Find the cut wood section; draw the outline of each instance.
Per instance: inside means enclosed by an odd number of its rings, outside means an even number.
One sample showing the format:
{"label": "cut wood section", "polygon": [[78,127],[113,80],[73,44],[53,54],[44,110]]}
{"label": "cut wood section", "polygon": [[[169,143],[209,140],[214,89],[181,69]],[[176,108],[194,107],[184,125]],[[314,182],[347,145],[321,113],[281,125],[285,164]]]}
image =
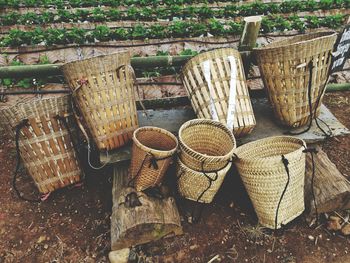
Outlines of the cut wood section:
{"label": "cut wood section", "polygon": [[[334,163],[331,162],[325,152],[318,148],[318,154],[313,154],[314,158],[315,168],[314,185],[313,185],[318,213],[323,213],[332,211],[350,209],[350,182],[339,172]],[[311,153],[308,153],[306,160],[305,192],[305,206],[307,214],[311,215],[315,214],[315,209],[314,200],[312,194],[312,164]]]}
{"label": "cut wood section", "polygon": [[239,46],[239,50],[242,51],[250,51],[256,46],[256,42],[258,37],[261,25],[262,17],[260,16],[252,16],[244,18],[245,25],[241,38]]}
{"label": "cut wood section", "polygon": [[[111,244],[112,250],[117,250],[140,244],[142,244],[168,236],[175,235],[180,235],[183,233],[179,214],[174,197],[167,197],[163,199],[158,199],[149,197],[142,192],[136,192],[134,188],[127,187],[129,161],[117,163],[114,168],[114,178],[112,191],[113,197],[113,204],[111,222]],[[136,193],[138,199],[141,203],[141,206],[130,207],[126,199],[129,193]]]}

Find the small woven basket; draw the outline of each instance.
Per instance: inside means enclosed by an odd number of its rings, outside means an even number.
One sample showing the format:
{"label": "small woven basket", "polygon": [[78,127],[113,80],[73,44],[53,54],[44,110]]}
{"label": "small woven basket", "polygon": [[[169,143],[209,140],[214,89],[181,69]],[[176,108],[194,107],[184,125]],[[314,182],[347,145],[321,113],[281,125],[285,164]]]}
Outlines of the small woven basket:
{"label": "small woven basket", "polygon": [[235,139],[231,131],[223,124],[217,121],[206,119],[196,119],[185,122],[180,128],[179,133],[179,140],[180,150],[179,157],[184,165],[193,170],[203,172],[201,171],[210,172],[219,171],[225,167],[231,159],[236,145]]}
{"label": "small woven basket", "polygon": [[231,163],[228,163],[226,167],[216,172],[208,173],[204,173],[195,171],[189,168],[182,163],[178,158],[177,163],[176,173],[178,178],[177,181],[177,185],[180,195],[187,199],[198,202],[207,203],[211,203],[222,184],[227,173],[231,167]]}
{"label": "small woven basket", "polygon": [[183,68],[181,72],[181,78],[186,89],[194,110],[198,118],[203,118],[217,120],[226,125],[231,129],[236,137],[250,133],[256,124],[251,102],[247,86],[241,57],[238,51],[231,48],[221,48],[199,54],[188,61]]}
{"label": "small woven basket", "polygon": [[20,123],[27,119],[27,125],[20,126],[19,147],[21,157],[26,168],[36,184],[40,192],[44,194],[66,186],[80,181],[82,173],[78,161],[71,135],[74,130],[77,131],[71,109],[70,96],[66,95],[42,99],[33,99],[7,107],[0,107],[0,119],[2,126],[12,130],[16,129]]}
{"label": "small woven basket", "polygon": [[131,180],[134,181],[134,185],[137,191],[141,191],[160,184],[172,160],[173,155],[175,154],[178,146],[178,142],[175,136],[169,132],[163,129],[155,127],[141,127],[134,132],[133,139],[132,153],[130,170]]}
{"label": "small woven basket", "polygon": [[[312,73],[311,92],[312,107],[313,117],[318,117],[323,96],[331,62],[331,53],[337,37],[336,33],[332,31],[330,32],[317,32],[289,38],[285,40],[279,41],[269,44],[264,47],[254,49],[264,84],[267,89],[270,101],[273,107],[274,114],[281,124],[291,127],[299,127],[307,124],[310,120],[309,94],[308,89],[310,77],[310,69]],[[312,64],[312,69],[309,68]]]}
{"label": "small woven basket", "polygon": [[[263,139],[252,142],[239,147],[235,151],[238,157],[235,161],[236,166],[252,202],[261,225],[271,228],[278,228],[294,219],[304,211],[304,187],[305,165],[305,153],[302,151],[307,147],[303,140],[288,136],[278,136]],[[288,161],[289,177],[284,164],[282,154]],[[276,222],[276,213],[278,216]],[[289,182],[287,186],[288,178]],[[285,193],[283,193],[286,187]]]}
{"label": "small woven basket", "polygon": [[110,150],[121,147],[130,141],[134,130],[138,127],[138,123],[135,99],[134,86],[134,78],[133,71],[130,65],[130,52],[119,52],[111,54],[68,63],[62,67],[64,75],[69,85],[73,92],[73,95],[90,133],[99,150]]}

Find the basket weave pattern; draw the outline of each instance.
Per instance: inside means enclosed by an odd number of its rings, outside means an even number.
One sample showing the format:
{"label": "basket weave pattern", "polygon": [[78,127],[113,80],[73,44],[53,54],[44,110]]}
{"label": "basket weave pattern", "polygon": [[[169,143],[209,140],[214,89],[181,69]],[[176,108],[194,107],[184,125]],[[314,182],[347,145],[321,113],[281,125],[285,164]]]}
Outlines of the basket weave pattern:
{"label": "basket weave pattern", "polygon": [[134,184],[137,191],[140,191],[160,184],[172,160],[172,157],[177,150],[178,142],[175,136],[169,132],[163,129],[155,127],[143,127],[138,129],[134,132],[133,139],[132,154],[130,170],[131,179],[135,181]]}
{"label": "basket weave pattern", "polygon": [[282,224],[286,224],[301,214],[304,210],[304,186],[305,164],[305,153],[303,153],[305,146],[305,141],[289,136],[275,136],[249,143],[237,148],[235,152],[239,158],[235,162],[236,166],[255,209],[261,225],[271,228],[275,228],[275,219],[278,203],[280,199],[287,182],[288,178],[281,156],[284,155],[289,162],[290,182],[281,202],[280,206],[278,210],[277,228],[280,228]]}
{"label": "basket weave pattern", "polygon": [[73,92],[76,101],[83,116],[87,126],[98,148],[109,150],[121,147],[131,140],[133,132],[138,126],[138,122],[135,99],[133,74],[130,65],[130,52],[120,52],[113,54],[104,56],[100,56],[84,60],[68,63],[63,66],[63,72],[67,81]]}
{"label": "basket weave pattern", "polygon": [[[38,188],[41,193],[47,193],[66,186],[80,181],[81,177],[81,172],[73,146],[72,139],[65,125],[70,126],[72,131],[76,130],[74,119],[72,115],[70,100],[70,96],[56,96],[51,98],[41,99],[37,99],[15,105],[11,107],[4,107],[0,109],[1,114],[2,124],[8,125],[9,128],[14,129],[23,119],[28,119],[28,125],[23,127],[20,131],[19,144],[20,153],[23,160],[24,165],[35,182]],[[62,119],[57,118],[57,116],[64,118],[66,123],[63,123]],[[8,119],[16,115],[18,118]]]}
{"label": "basket weave pattern", "polygon": [[207,119],[196,119],[188,121],[182,125],[179,131],[179,140],[180,150],[179,157],[184,165],[196,171],[204,171],[208,172],[220,170],[227,165],[227,163],[231,160],[233,152],[236,146],[236,141],[231,131],[223,124],[219,122]]}
{"label": "basket weave pattern", "polygon": [[[310,76],[310,72],[308,64],[311,60],[313,65],[312,74],[312,86],[311,95],[313,113],[318,105],[315,116],[319,115],[321,103],[324,93],[324,86],[328,76],[328,72],[331,62],[330,54],[336,41],[336,34],[333,32],[319,32],[294,37],[284,40],[275,42],[264,47],[255,49],[255,52],[264,83],[268,91],[269,98],[272,105],[275,116],[282,124],[291,127],[299,127],[309,123],[310,113],[308,98],[308,88]],[[317,105],[317,100],[320,96],[320,103]]]}
{"label": "basket weave pattern", "polygon": [[[237,72],[236,81],[236,94],[233,123],[233,132],[235,136],[242,136],[251,132],[256,124],[244,73],[242,61],[239,52],[231,48],[222,48],[204,52],[190,59],[183,68],[181,74],[181,78],[191,101],[193,108],[198,118],[214,119],[210,109],[212,103],[218,116],[218,121],[227,124],[227,116],[229,105],[231,70],[231,64],[227,57],[233,57],[236,61]],[[203,62],[210,61],[211,85],[213,90],[211,92],[204,74],[203,69]]]}
{"label": "basket weave pattern", "polygon": [[181,196],[187,199],[204,203],[211,203],[222,184],[227,173],[231,166],[231,163],[227,163],[229,164],[221,170],[216,173],[205,173],[213,180],[210,186],[210,180],[201,172],[194,171],[183,164],[179,158],[177,164],[176,173],[178,178],[177,183],[178,190]]}

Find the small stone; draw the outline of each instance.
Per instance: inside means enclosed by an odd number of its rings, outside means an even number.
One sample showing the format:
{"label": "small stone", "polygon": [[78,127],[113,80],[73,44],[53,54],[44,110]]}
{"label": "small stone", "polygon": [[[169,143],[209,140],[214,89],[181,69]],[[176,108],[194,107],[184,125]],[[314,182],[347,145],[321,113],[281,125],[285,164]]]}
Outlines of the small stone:
{"label": "small stone", "polygon": [[345,225],[341,230],[342,234],[346,236],[350,235],[350,224],[345,224]]}
{"label": "small stone", "polygon": [[327,224],[327,228],[328,230],[337,231],[341,229],[341,218],[334,216],[330,216]]}
{"label": "small stone", "polygon": [[44,249],[48,249],[49,246],[46,244],[44,245]]}
{"label": "small stone", "polygon": [[235,207],[234,206],[234,203],[232,201],[229,206],[231,208]]}
{"label": "small stone", "polygon": [[115,251],[111,251],[109,254],[109,259],[111,263],[127,263],[128,261],[130,250],[129,248],[124,248],[126,249],[123,249]]}
{"label": "small stone", "polygon": [[195,244],[196,245],[192,245],[190,246],[190,250],[194,250],[198,248],[199,246]]}
{"label": "small stone", "polygon": [[39,244],[46,240],[46,236],[45,235],[41,235],[37,241],[38,245]]}
{"label": "small stone", "polygon": [[309,240],[314,241],[316,239],[311,235],[309,235],[308,238]]}

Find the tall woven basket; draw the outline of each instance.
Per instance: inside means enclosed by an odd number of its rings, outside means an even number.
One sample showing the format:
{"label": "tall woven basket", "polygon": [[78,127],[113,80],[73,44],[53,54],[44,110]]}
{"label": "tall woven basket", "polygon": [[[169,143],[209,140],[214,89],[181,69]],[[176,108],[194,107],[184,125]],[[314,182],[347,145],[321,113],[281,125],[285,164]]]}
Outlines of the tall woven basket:
{"label": "tall woven basket", "polygon": [[99,149],[111,150],[122,146],[131,140],[133,132],[138,126],[138,122],[135,99],[133,70],[130,65],[130,52],[120,52],[116,53],[68,63],[63,66],[63,73],[73,93],[74,98],[77,104],[94,141]]}
{"label": "tall woven basket", "polygon": [[221,48],[199,54],[188,61],[183,68],[181,72],[181,78],[189,96],[193,108],[198,118],[203,118],[216,120],[228,126],[233,132],[235,136],[242,136],[251,132],[256,123],[247,86],[241,57],[238,51],[231,48]]}
{"label": "tall woven basket", "polygon": [[185,122],[180,128],[179,133],[179,140],[180,150],[179,157],[182,163],[192,170],[203,172],[213,172],[218,171],[224,168],[232,158],[233,152],[236,147],[236,142],[232,133],[225,125],[220,122],[207,119],[196,119]]}
{"label": "tall woven basket", "polygon": [[80,181],[82,172],[80,168],[74,146],[77,141],[73,141],[72,134],[77,131],[71,109],[70,96],[65,95],[41,99],[32,99],[12,106],[0,108],[0,117],[2,126],[12,130],[16,133],[15,130],[19,130],[19,148],[21,157],[25,167],[36,184],[40,192],[44,194],[66,186]]}
{"label": "tall woven basket", "polygon": [[137,191],[141,191],[160,184],[172,160],[173,155],[175,154],[178,146],[178,142],[175,136],[169,132],[163,129],[155,127],[141,127],[134,132],[133,139],[132,154],[130,170],[131,180],[134,181],[134,185]]}
{"label": "tall woven basket", "polygon": [[[336,33],[332,31],[330,32],[317,32],[289,38],[285,40],[279,41],[269,44],[264,47],[254,49],[265,86],[267,89],[270,101],[273,107],[274,114],[281,124],[291,127],[299,127],[307,124],[310,120],[309,96],[311,96],[313,117],[318,116],[328,77],[331,60],[331,53],[337,37]],[[311,84],[311,91],[309,94],[309,80]]]}
{"label": "tall woven basket", "polygon": [[198,202],[205,203],[211,203],[222,184],[227,173],[231,167],[231,163],[228,163],[225,167],[220,170],[215,172],[205,173],[196,171],[189,168],[182,163],[179,158],[177,161],[176,176],[177,174],[177,185],[180,195],[187,199]]}
{"label": "tall woven basket", "polygon": [[[304,211],[304,189],[305,163],[305,153],[302,151],[307,147],[303,140],[288,136],[278,136],[263,139],[252,142],[239,147],[235,151],[238,157],[235,161],[237,168],[257,214],[260,224],[273,229],[278,228],[294,219]],[[285,167],[286,159],[288,163]]]}

